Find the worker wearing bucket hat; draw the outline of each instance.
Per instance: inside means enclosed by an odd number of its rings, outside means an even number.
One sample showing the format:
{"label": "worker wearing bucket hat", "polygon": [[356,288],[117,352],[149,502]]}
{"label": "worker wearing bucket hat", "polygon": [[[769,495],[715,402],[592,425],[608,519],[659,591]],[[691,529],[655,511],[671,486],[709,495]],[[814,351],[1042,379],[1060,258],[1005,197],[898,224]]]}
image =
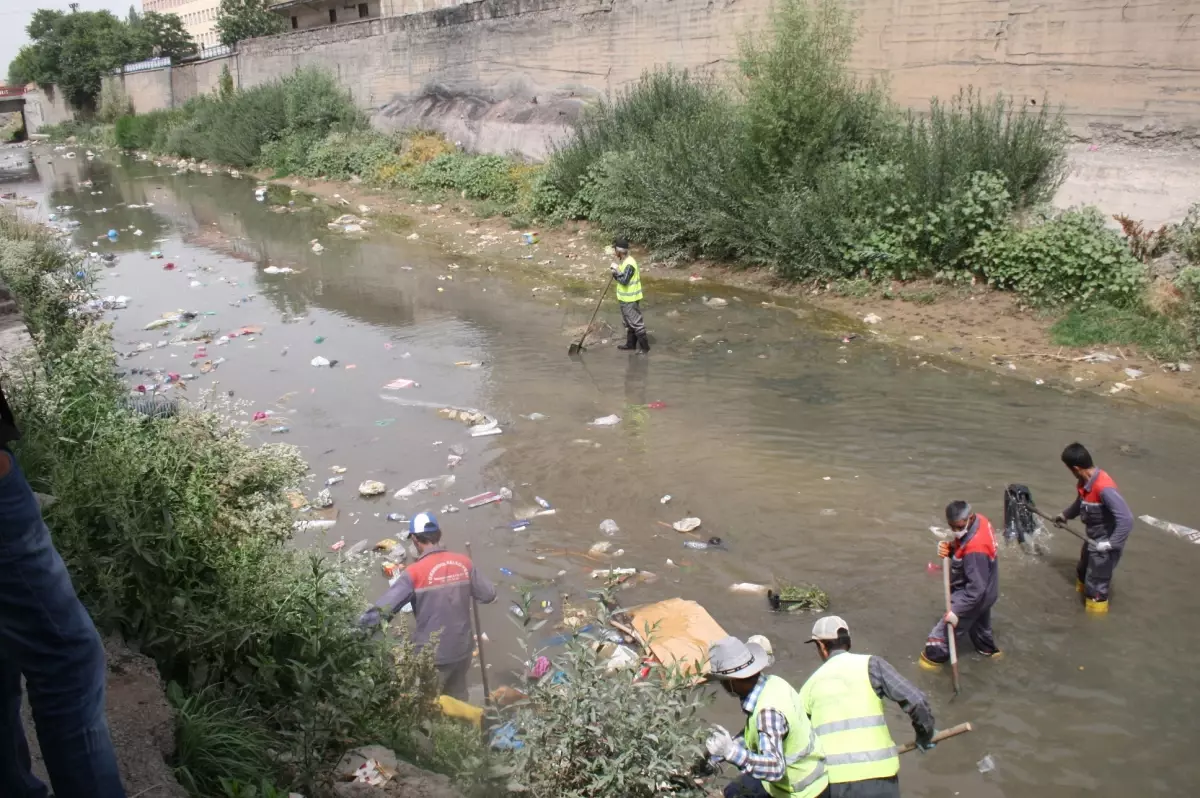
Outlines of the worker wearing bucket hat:
{"label": "worker wearing bucket hat", "polygon": [[816,621],[809,642],[814,643],[823,663],[810,677],[800,691],[801,703],[819,739],[831,783],[831,798],[896,798],[900,795],[898,779],[899,763],[898,749],[887,727],[882,698],[897,702],[911,718],[919,749],[928,750],[934,747],[935,720],[925,695],[901,676],[881,657],[850,653],[851,643],[847,622],[836,616],[825,616]]}
{"label": "worker wearing bucket hat", "polygon": [[736,740],[722,726],[715,726],[706,742],[706,748],[711,757],[732,763],[743,771],[743,775],[724,789],[724,798],[815,798],[828,795],[828,781],[818,742],[795,690],[783,678],[764,674],[771,657],[758,643],[745,643],[733,636],[713,642],[709,650],[710,678],[719,680],[725,690],[738,698],[747,717],[743,740]]}
{"label": "worker wearing bucket hat", "polygon": [[470,558],[463,554],[446,551],[441,545],[441,531],[434,513],[421,512],[410,521],[409,535],[419,555],[412,565],[402,572],[393,586],[359,620],[361,626],[374,626],[411,602],[416,623],[413,641],[419,647],[424,646],[435,632],[439,634],[435,662],[442,681],[441,689],[444,694],[464,701],[468,699],[467,680],[474,645],[471,628],[471,597],[481,603],[492,603],[497,596],[495,586],[476,571]]}

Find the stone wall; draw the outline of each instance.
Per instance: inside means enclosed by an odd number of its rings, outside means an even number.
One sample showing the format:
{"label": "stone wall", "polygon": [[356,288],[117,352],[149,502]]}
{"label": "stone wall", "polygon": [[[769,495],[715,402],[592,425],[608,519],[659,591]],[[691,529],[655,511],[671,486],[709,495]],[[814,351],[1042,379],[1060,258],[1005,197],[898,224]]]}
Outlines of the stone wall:
{"label": "stone wall", "polygon": [[107,79],[122,80],[126,94],[135,113],[145,113],[156,110],[173,108],[172,72],[173,68],[168,66],[160,69],[142,70]]}
{"label": "stone wall", "polygon": [[31,84],[26,90],[24,110],[27,135],[37,133],[44,126],[57,124],[74,119],[74,111],[55,87],[40,88]]}
{"label": "stone wall", "polygon": [[[770,0],[483,0],[420,13],[332,26],[244,42],[237,57],[244,86],[279,78],[302,66],[318,65],[335,72],[382,129],[419,124],[436,127],[466,145],[487,151],[519,150],[533,157],[544,153],[548,141],[562,134],[583,101],[627,87],[646,69],[668,64],[717,72],[733,63],[739,33],[760,27]],[[851,64],[860,74],[887,76],[895,99],[911,108],[927,109],[929,96],[949,97],[969,83],[989,93],[1001,91],[1024,103],[1064,103],[1073,129],[1081,136],[1167,136],[1200,138],[1200,8],[1194,0],[1171,4],[1155,0],[1125,0],[1117,5],[1078,0],[930,0],[917,4],[888,0],[849,0],[858,14],[861,33]]]}

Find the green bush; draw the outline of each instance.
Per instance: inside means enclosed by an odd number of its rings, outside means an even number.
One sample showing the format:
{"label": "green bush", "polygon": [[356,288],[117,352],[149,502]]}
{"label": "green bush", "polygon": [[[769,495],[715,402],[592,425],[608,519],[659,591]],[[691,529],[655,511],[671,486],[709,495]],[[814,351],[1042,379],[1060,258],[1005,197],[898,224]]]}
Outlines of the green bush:
{"label": "green bush", "polygon": [[[692,778],[692,767],[705,756],[702,742],[705,730],[697,714],[706,702],[679,672],[656,668],[646,680],[638,680],[636,668],[609,672],[607,662],[590,639],[578,638],[568,644],[562,656],[552,656],[552,672],[528,687],[529,700],[519,704],[514,722],[521,731],[525,746],[513,753],[508,763],[509,790],[537,798],[572,796],[579,798],[656,798],[660,796],[697,797],[707,794]],[[607,611],[598,602],[596,623],[607,624]],[[566,679],[554,679],[555,670],[566,674]]]}
{"label": "green bush", "polygon": [[967,262],[997,287],[1022,294],[1030,302],[1046,305],[1088,304],[1102,302],[1122,307],[1131,305],[1140,298],[1146,279],[1145,267],[1134,258],[1120,235],[1106,227],[1104,218],[1094,207],[1067,211],[1026,229],[1007,227],[984,233],[965,257]]}
{"label": "green bush", "polygon": [[1189,263],[1200,266],[1200,203],[1194,203],[1190,208],[1183,221],[1169,230],[1169,242],[1170,248],[1182,255]]}
{"label": "green bush", "polygon": [[399,142],[392,137],[370,131],[351,133],[336,132],[328,135],[309,151],[303,168],[297,171],[304,176],[348,180],[353,177],[372,178],[388,163],[396,159]]}
{"label": "green bush", "polygon": [[[27,228],[12,215],[0,214],[0,278],[10,287],[36,336],[34,350],[6,362],[5,389],[24,434],[15,449],[34,487],[58,498],[45,515],[79,594],[101,630],[118,633],[155,659],[164,677],[179,684],[191,735],[179,764],[203,793],[226,776],[240,777],[262,767],[262,751],[251,756],[244,737],[271,739],[276,783],[307,787],[319,780],[348,744],[372,742],[410,748],[412,731],[430,716],[436,683],[430,652],[418,656],[409,645],[363,634],[354,624],[364,601],[349,579],[324,561],[287,548],[293,516],[285,491],[297,487],[308,470],[297,449],[286,445],[248,446],[243,433],[214,414],[185,410],[173,418],[148,420],[123,408],[127,391],[115,374],[110,329],[68,313],[87,297],[92,274],[57,242]],[[239,726],[241,738],[230,738],[230,726]]]}
{"label": "green bush", "polygon": [[906,192],[914,203],[927,207],[935,206],[973,174],[984,172],[1000,175],[1015,207],[1021,209],[1050,201],[1065,175],[1067,131],[1061,111],[1053,111],[1044,103],[1033,113],[1025,106],[1014,108],[1013,102],[999,95],[989,102],[973,89],[963,89],[948,105],[933,98],[928,118],[909,111],[907,125],[892,134],[884,148],[887,158],[905,166]]}

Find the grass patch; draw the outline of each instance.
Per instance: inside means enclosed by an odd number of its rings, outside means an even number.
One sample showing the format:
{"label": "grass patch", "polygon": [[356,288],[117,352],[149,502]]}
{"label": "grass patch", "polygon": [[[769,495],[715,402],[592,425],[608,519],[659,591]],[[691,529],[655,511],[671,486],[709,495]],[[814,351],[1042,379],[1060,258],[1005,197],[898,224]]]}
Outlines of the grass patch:
{"label": "grass patch", "polygon": [[1171,317],[1142,306],[1119,307],[1108,304],[1098,304],[1086,307],[1075,307],[1051,327],[1050,332],[1054,344],[1079,348],[1102,346],[1135,346],[1156,358],[1172,360],[1187,356],[1195,351],[1194,341],[1190,338],[1186,325]]}

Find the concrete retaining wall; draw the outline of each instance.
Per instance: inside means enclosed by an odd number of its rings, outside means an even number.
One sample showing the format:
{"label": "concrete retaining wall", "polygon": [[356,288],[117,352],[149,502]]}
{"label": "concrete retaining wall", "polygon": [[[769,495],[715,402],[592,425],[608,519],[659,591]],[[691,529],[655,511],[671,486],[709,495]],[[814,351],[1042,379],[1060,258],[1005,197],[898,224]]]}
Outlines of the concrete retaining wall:
{"label": "concrete retaining wall", "polygon": [[58,124],[75,118],[74,111],[66,101],[61,92],[52,86],[44,89],[30,85],[26,90],[24,109],[26,129],[27,134],[37,133],[43,126]]}
{"label": "concrete retaining wall", "polygon": [[[301,67],[318,66],[335,73],[382,130],[417,125],[438,129],[468,147],[493,152],[519,151],[534,157],[544,154],[550,141],[565,134],[584,102],[618,90],[636,80],[644,70],[667,64],[716,72],[733,66],[739,34],[761,27],[771,0],[479,0],[434,10],[323,27],[243,42],[234,61],[239,85],[252,86],[278,79]],[[1200,1],[1125,0],[1111,5],[1079,0],[847,0],[858,14],[860,33],[851,64],[862,75],[885,76],[898,103],[924,110],[931,96],[950,97],[968,83],[988,93],[1003,92],[1024,103],[1064,103],[1074,131],[1085,138],[1162,139],[1200,142]],[[138,111],[178,103],[214,87],[222,58],[209,62],[126,76],[126,86]],[[446,0],[389,0],[392,10],[427,7]]]}

